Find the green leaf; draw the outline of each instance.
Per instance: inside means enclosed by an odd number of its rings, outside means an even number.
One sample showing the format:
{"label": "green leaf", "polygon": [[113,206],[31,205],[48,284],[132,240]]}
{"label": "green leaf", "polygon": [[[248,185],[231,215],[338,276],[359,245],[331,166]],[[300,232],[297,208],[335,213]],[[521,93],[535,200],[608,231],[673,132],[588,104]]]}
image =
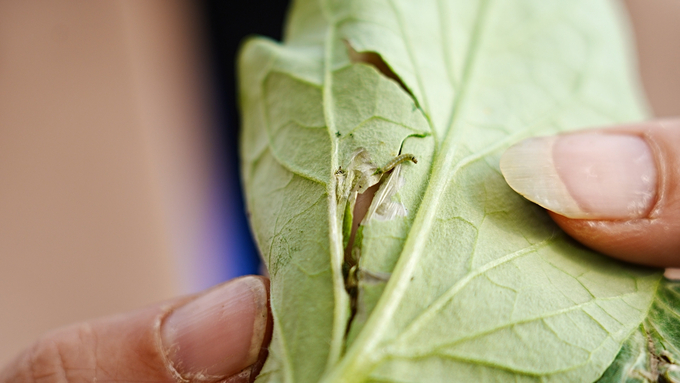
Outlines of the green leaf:
{"label": "green leaf", "polygon": [[680,320],[680,283],[676,281],[664,281],[659,287],[648,316],[645,320],[624,344],[616,359],[599,380],[600,383],[611,383],[615,382],[636,383],[659,382],[680,382]]}
{"label": "green leaf", "polygon": [[[253,231],[271,276],[274,333],[269,358],[257,382],[304,382],[595,381],[604,373],[616,357],[625,341],[625,346],[616,363],[627,366],[623,352],[634,355],[639,329],[649,310],[661,273],[616,262],[579,246],[559,231],[544,211],[515,194],[504,182],[497,165],[504,149],[524,137],[644,118],[644,112],[629,63],[629,51],[616,2],[603,0],[298,0],[293,4],[283,44],[255,37],[244,44],[239,63],[243,131],[241,146],[244,182]],[[356,194],[379,182],[372,211],[394,214],[372,214],[362,222],[352,248],[344,255]],[[400,162],[392,172],[381,172],[398,154],[412,153],[419,163]]]}

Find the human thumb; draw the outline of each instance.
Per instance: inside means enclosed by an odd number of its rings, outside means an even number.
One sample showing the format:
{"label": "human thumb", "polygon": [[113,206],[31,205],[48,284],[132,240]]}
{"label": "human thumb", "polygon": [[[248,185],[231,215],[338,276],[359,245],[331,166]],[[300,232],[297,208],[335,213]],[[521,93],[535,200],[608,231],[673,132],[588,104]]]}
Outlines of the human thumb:
{"label": "human thumb", "polygon": [[271,325],[268,310],[268,280],[261,277],[248,276],[231,281],[194,296],[182,298],[133,312],[100,319],[71,326],[46,334],[31,347],[0,371],[0,382],[40,383],[71,383],[85,381],[127,382],[134,381],[157,382],[207,382],[222,381],[234,383],[248,382],[253,379],[265,356]]}

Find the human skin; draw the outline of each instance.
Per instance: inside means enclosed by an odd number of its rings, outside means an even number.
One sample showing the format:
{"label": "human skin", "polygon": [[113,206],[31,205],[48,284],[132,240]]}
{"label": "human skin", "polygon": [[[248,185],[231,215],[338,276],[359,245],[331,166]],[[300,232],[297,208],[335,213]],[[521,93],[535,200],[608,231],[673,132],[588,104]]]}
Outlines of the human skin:
{"label": "human skin", "polygon": [[520,194],[546,208],[555,222],[568,234],[582,243],[607,255],[630,262],[659,267],[680,267],[680,258],[677,254],[680,249],[680,119],[667,119],[628,125],[592,129],[550,137],[534,138],[522,141],[508,150],[501,159],[501,169],[509,185]]}
{"label": "human skin", "polygon": [[270,340],[272,324],[268,302],[269,280],[263,277],[249,276],[236,279],[192,296],[178,298],[136,311],[72,325],[46,334],[0,371],[0,382],[5,383],[66,383],[103,381],[108,382],[208,382],[243,383],[252,381],[259,371],[266,356],[266,346]]}

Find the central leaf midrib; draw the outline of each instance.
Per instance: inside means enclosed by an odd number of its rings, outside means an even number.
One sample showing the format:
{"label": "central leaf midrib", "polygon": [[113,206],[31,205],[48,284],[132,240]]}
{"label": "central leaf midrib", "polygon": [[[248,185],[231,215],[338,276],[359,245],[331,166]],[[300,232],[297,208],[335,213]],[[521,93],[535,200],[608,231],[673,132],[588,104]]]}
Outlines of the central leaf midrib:
{"label": "central leaf midrib", "polygon": [[[390,285],[394,286],[399,282],[410,279],[412,268],[408,269],[404,267],[399,269],[400,264],[408,264],[402,259],[406,259],[414,263],[419,257],[431,227],[434,222],[434,217],[439,207],[442,197],[449,182],[455,175],[450,172],[455,166],[456,147],[459,143],[457,138],[462,134],[454,128],[460,114],[459,112],[465,98],[466,91],[469,87],[472,69],[476,55],[484,17],[489,1],[483,1],[480,5],[472,39],[466,61],[463,78],[459,93],[454,101],[448,129],[441,148],[437,149],[436,158],[433,165],[433,176],[430,180],[422,205],[425,208],[419,209],[413,226],[409,233],[403,250],[390,282],[383,293],[383,297],[389,296],[391,302],[398,302],[404,293],[397,295],[399,299],[394,299],[394,295]],[[393,310],[383,310],[384,314],[379,312],[380,306],[375,309],[374,315],[379,314],[384,318],[392,317]],[[409,244],[415,242],[414,249],[409,249]],[[398,282],[392,282],[393,278]]]}
{"label": "central leaf midrib", "polygon": [[375,351],[405,292],[410,278],[425,246],[429,232],[448,182],[453,176],[450,171],[455,167],[456,148],[460,134],[454,127],[458,120],[466,92],[469,87],[471,76],[478,50],[485,17],[488,11],[490,0],[485,0],[480,4],[466,58],[460,90],[454,101],[447,130],[441,148],[436,149],[432,172],[433,176],[426,190],[424,197],[406,241],[392,276],[368,321],[349,351],[342,360],[323,381],[327,382],[346,381],[360,377],[365,377],[379,360],[374,358]]}
{"label": "central leaf midrib", "polygon": [[[329,179],[326,190],[328,198],[329,249],[335,302],[329,354],[326,367],[326,371],[333,368],[341,357],[346,331],[346,323],[349,316],[349,299],[346,292],[342,270],[342,265],[344,261],[344,253],[342,235],[342,230],[339,224],[338,215],[338,207],[336,191],[337,182],[334,173],[339,166],[338,151],[338,141],[335,135],[336,129],[333,111],[332,76],[332,58],[336,34],[333,24],[329,23],[326,39],[324,63],[324,74],[323,103],[324,115],[332,147],[331,151]],[[324,16],[330,21],[329,15]]]}

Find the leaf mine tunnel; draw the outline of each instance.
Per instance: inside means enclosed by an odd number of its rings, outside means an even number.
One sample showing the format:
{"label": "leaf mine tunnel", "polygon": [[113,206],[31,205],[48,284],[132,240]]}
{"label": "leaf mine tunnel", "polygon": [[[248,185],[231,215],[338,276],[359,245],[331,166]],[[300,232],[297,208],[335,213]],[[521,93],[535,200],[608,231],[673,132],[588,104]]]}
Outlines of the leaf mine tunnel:
{"label": "leaf mine tunnel", "polygon": [[[373,219],[387,221],[407,214],[406,208],[400,203],[393,199],[405,182],[401,175],[401,163],[408,161],[417,163],[415,156],[411,154],[398,155],[381,168],[377,168],[370,160],[370,156],[362,149],[358,149],[348,167],[347,171],[342,172],[343,176],[339,182],[353,182],[352,186],[344,187],[351,189],[349,195],[340,197],[346,201],[345,213],[343,219],[343,242],[345,247],[344,254],[343,275],[345,279],[345,286],[350,299],[350,313],[347,329],[349,330],[356,315],[360,281],[366,276],[370,279],[375,279],[376,274],[361,270],[359,266],[363,236],[363,226]],[[383,273],[381,281],[386,282],[389,278],[389,273]]]}

